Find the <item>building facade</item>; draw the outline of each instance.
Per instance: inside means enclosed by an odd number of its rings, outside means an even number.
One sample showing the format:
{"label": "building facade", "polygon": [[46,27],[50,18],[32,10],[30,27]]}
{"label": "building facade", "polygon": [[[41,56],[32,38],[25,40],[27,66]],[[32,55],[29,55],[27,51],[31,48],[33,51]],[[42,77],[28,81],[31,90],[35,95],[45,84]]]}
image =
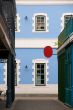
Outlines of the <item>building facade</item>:
{"label": "building facade", "polygon": [[65,103],[66,104],[72,107],[73,107],[73,16],[71,16],[71,17],[67,24],[66,25],[66,26],[62,32],[60,34],[58,38],[58,39],[60,43],[58,46],[58,99]]}
{"label": "building facade", "polygon": [[[16,24],[15,30],[16,32],[16,39],[15,43],[16,51],[16,66],[15,79],[16,93],[35,94],[57,94],[58,92],[58,63],[57,58],[58,36],[63,29],[64,29],[66,21],[73,15],[73,1],[56,1],[54,0],[50,2],[49,0],[45,1],[29,1],[21,0],[23,1],[18,0],[16,1],[17,7],[17,12],[15,24]],[[0,86],[6,89],[6,85],[7,69],[7,64],[5,63],[1,63],[0,65],[1,67],[0,74],[2,74],[2,76],[0,79]],[[46,57],[45,53],[44,55],[44,50],[46,46],[50,46],[52,49],[52,53],[50,57]]]}

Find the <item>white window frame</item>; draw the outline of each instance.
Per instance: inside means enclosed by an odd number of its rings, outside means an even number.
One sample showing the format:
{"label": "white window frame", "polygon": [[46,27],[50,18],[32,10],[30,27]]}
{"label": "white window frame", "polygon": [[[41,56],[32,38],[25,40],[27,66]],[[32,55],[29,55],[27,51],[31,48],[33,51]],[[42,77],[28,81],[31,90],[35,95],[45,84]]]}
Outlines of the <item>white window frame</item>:
{"label": "white window frame", "polygon": [[20,60],[18,59],[16,59],[17,69],[17,85],[15,86],[18,86],[20,81]]}
{"label": "white window frame", "polygon": [[20,32],[20,17],[18,13],[16,14],[16,18],[17,22],[16,20],[17,23],[15,23],[15,25],[18,24],[16,25],[18,26],[14,26],[18,29],[15,29],[15,32]]}
{"label": "white window frame", "polygon": [[[45,31],[46,29],[46,17],[41,15],[37,15],[35,18],[35,31]],[[44,20],[42,21],[44,22],[40,22],[42,26],[42,23],[45,23],[43,25],[43,29],[40,28],[40,26],[38,30],[38,19],[39,17],[41,21],[42,16]]]}
{"label": "white window frame", "polygon": [[[18,59],[16,59],[17,67],[17,87],[19,85],[20,79],[20,60]],[[4,63],[4,85],[7,86],[7,63]]]}
{"label": "white window frame", "polygon": [[61,18],[61,33],[63,31],[64,27],[64,16],[67,15],[73,15],[73,13],[63,13],[62,17]]}
{"label": "white window frame", "polygon": [[[49,18],[47,14],[45,13],[35,13],[32,18],[33,22],[32,26],[33,28],[32,27],[32,32],[49,32],[48,27],[49,29]],[[37,30],[36,29],[36,23],[35,25],[36,21],[35,22],[36,18],[35,20],[36,16],[40,16],[38,15],[43,16],[47,17],[45,18],[46,20],[46,25],[45,30],[39,30],[41,31]]]}
{"label": "white window frame", "polygon": [[48,79],[49,72],[48,69],[49,69],[48,65],[49,61],[45,59],[33,59],[32,62],[32,70],[33,68],[32,77],[32,81],[34,84],[34,86],[36,86],[35,83],[35,64],[38,63],[45,63],[46,65],[46,74],[45,77],[46,75],[45,82],[46,80],[46,85],[45,86],[49,85],[48,84],[49,77]]}

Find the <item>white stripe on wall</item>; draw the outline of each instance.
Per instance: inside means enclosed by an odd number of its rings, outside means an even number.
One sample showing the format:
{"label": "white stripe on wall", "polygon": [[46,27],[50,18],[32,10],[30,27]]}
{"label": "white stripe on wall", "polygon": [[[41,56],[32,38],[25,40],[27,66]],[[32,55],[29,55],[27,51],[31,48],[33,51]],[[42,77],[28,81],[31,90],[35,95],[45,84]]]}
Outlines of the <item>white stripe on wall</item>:
{"label": "white stripe on wall", "polygon": [[57,48],[59,46],[57,45],[58,39],[43,39],[45,38],[41,39],[36,39],[32,38],[34,39],[30,38],[32,39],[28,38],[28,39],[23,38],[19,38],[15,40],[15,48],[44,48],[46,46],[51,46],[53,48]]}
{"label": "white stripe on wall", "polygon": [[58,94],[58,84],[49,84],[46,86],[35,86],[32,84],[20,84],[19,86],[15,88],[15,93],[20,94]]}
{"label": "white stripe on wall", "polygon": [[16,0],[16,4],[19,5],[64,5],[71,4],[72,5],[73,4],[73,0]]}

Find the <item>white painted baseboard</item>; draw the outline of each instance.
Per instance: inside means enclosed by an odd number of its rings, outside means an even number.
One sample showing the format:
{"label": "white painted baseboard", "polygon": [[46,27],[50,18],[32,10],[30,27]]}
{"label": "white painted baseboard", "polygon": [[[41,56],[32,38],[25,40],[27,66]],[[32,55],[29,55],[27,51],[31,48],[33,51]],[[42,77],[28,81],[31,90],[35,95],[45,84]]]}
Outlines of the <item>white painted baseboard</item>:
{"label": "white painted baseboard", "polygon": [[24,84],[22,85],[20,85],[15,88],[16,95],[17,94],[58,94],[58,84],[49,84],[46,86],[35,86],[32,84],[25,84],[27,85]]}
{"label": "white painted baseboard", "polygon": [[[15,93],[18,94],[58,94],[58,84],[49,84],[46,86],[35,86],[32,84],[21,84],[15,87]],[[7,86],[3,85],[0,85],[0,88],[5,92],[7,90]]]}

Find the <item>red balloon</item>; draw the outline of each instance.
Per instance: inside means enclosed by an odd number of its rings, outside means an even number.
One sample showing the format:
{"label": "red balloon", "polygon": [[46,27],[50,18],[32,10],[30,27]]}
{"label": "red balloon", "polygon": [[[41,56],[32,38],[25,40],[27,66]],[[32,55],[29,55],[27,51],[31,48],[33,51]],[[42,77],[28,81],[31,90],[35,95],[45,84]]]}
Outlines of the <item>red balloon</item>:
{"label": "red balloon", "polygon": [[52,47],[48,46],[47,45],[44,49],[44,56],[48,58],[52,56],[53,52]]}

